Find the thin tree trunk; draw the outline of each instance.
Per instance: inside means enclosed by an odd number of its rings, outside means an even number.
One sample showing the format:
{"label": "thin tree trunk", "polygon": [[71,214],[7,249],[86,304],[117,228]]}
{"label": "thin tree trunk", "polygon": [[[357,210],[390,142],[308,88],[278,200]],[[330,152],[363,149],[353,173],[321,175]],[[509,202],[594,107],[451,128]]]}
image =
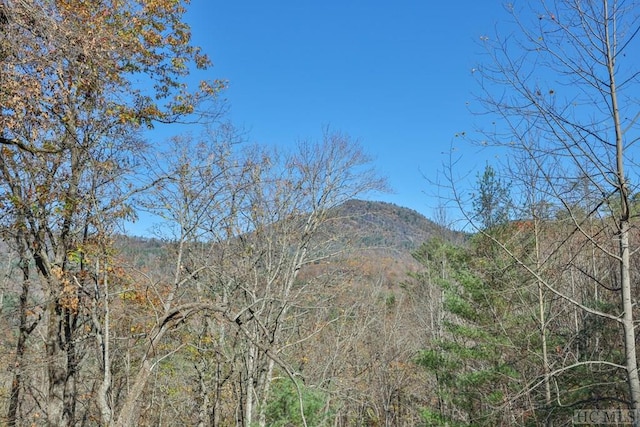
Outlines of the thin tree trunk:
{"label": "thin tree trunk", "polygon": [[273,376],[273,371],[275,363],[272,359],[268,359],[268,367],[263,379],[264,383],[262,389],[262,398],[261,405],[259,409],[259,427],[266,427],[266,406],[269,398],[270,392],[271,381]]}
{"label": "thin tree trunk", "polygon": [[59,335],[62,324],[58,311],[61,309],[56,301],[51,301],[48,306],[49,315],[46,347],[48,384],[46,407],[47,411],[47,422],[49,426],[64,426],[68,425],[69,421],[65,416],[64,400],[66,372],[67,363],[64,359],[65,353],[60,345],[61,338]]}
{"label": "thin tree trunk", "polygon": [[[616,163],[617,181],[616,185],[620,199],[620,219],[619,223],[620,243],[619,247],[620,253],[621,301],[623,313],[622,323],[624,331],[625,359],[630,396],[630,409],[636,412],[640,410],[640,379],[638,372],[632,296],[631,291],[631,272],[629,243],[630,233],[629,190],[627,186],[624,165],[624,152],[623,135],[617,97],[617,88],[615,78],[615,42],[610,35],[609,20],[609,6],[607,0],[602,0],[605,13],[605,33],[607,64],[612,113],[616,139]],[[636,417],[634,421],[634,426],[638,426],[640,422]]]}
{"label": "thin tree trunk", "polygon": [[[98,389],[97,403],[100,411],[101,420],[104,426],[110,425],[113,414],[112,409],[108,395],[111,388],[112,379],[110,345],[110,318],[109,295],[109,285],[106,266],[104,266],[103,289],[104,293],[102,297],[104,305],[103,320],[102,326],[99,323],[99,316],[96,312],[98,304],[96,303],[94,307],[94,321],[97,332],[96,337],[102,358],[103,379]],[[96,277],[100,277],[100,271],[99,262],[97,262],[96,269]],[[96,294],[96,302],[100,299],[100,295]],[[99,292],[99,282],[96,287],[96,292]]]}
{"label": "thin tree trunk", "polygon": [[[630,409],[634,411],[640,410],[640,378],[638,374],[638,368],[636,350],[636,343],[633,310],[633,304],[631,292],[629,244],[629,226],[628,222],[622,222],[621,227],[620,245],[621,257],[621,276],[622,298],[624,338],[625,346],[625,363],[626,367],[630,393]],[[633,422],[637,427],[639,419]]]}
{"label": "thin tree trunk", "polygon": [[[546,308],[544,294],[544,286],[538,278],[537,284],[538,288],[539,320],[541,338],[544,376],[545,396],[545,406],[549,409],[551,406],[552,400],[550,378],[550,369],[548,353],[546,322]],[[536,271],[540,272],[541,268],[540,241],[540,232],[538,219],[534,216],[535,249],[536,263]],[[553,426],[553,421],[551,417],[547,417],[546,424],[549,427]]]}
{"label": "thin tree trunk", "polygon": [[80,363],[80,358],[76,346],[73,334],[77,327],[77,314],[74,309],[68,309],[64,308],[64,340],[65,344],[64,348],[66,363],[66,374],[64,384],[64,392],[63,396],[64,408],[64,418],[69,425],[75,425],[76,409],[76,404],[78,400],[77,379],[78,367]]}
{"label": "thin tree trunk", "polygon": [[246,380],[245,395],[244,420],[245,426],[249,426],[251,424],[253,416],[253,409],[255,389],[255,374],[256,354],[257,350],[254,344],[249,344],[249,348],[247,353],[246,372],[247,373]]}
{"label": "thin tree trunk", "polygon": [[200,402],[198,410],[198,427],[204,427],[208,425],[209,417],[209,411],[210,401],[208,393],[209,391],[206,385],[205,378],[205,373],[200,369],[196,368],[198,375],[199,394]]}
{"label": "thin tree trunk", "polygon": [[16,239],[18,245],[20,268],[22,272],[22,290],[19,301],[19,328],[15,359],[13,370],[13,377],[7,419],[7,426],[14,426],[19,425],[18,415],[21,397],[20,393],[22,386],[22,372],[24,364],[24,357],[27,339],[37,324],[39,319],[35,321],[30,325],[27,324],[27,307],[30,288],[30,275],[29,262],[24,247],[22,238],[20,236],[23,233],[19,232],[19,237]]}

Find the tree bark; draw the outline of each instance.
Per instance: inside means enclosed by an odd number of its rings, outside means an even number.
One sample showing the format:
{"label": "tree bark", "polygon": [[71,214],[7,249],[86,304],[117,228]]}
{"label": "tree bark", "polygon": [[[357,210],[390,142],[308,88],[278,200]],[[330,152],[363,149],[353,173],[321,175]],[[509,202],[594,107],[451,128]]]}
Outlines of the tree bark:
{"label": "tree bark", "polygon": [[22,232],[18,230],[18,236],[16,240],[18,251],[18,257],[22,274],[22,289],[19,301],[19,322],[18,339],[16,345],[16,351],[11,388],[10,398],[7,416],[7,426],[13,426],[19,425],[18,415],[21,399],[22,380],[25,350],[28,337],[38,324],[40,317],[28,325],[28,318],[27,313],[30,288],[30,275],[29,260],[26,253]]}
{"label": "tree bark", "polygon": [[[619,232],[620,236],[619,253],[621,289],[621,302],[623,313],[622,322],[624,331],[625,359],[630,396],[630,409],[638,414],[640,410],[640,381],[636,351],[636,343],[631,285],[631,271],[629,242],[630,236],[630,209],[629,192],[625,174],[623,133],[618,103],[617,88],[615,76],[615,41],[610,33],[610,22],[608,0],[603,0],[604,12],[607,69],[609,76],[609,89],[613,122],[615,130],[616,144],[616,186],[620,199],[620,209]],[[634,426],[640,425],[640,421],[635,416]]]}
{"label": "tree bark", "polygon": [[153,371],[153,366],[149,360],[144,360],[136,375],[132,386],[128,394],[124,404],[115,423],[115,427],[129,427],[136,426],[139,415],[139,410],[140,406],[138,401],[143,392],[147,382]]}

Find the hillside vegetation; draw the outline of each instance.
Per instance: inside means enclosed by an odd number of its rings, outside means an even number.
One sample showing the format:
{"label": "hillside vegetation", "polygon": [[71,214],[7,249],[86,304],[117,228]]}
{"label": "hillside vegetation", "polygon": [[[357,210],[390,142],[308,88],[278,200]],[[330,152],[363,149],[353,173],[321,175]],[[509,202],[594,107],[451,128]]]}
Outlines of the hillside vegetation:
{"label": "hillside vegetation", "polygon": [[[297,391],[283,370],[289,368],[298,382],[309,423],[348,425],[355,423],[374,424],[382,420],[399,425],[413,425],[421,421],[421,410],[433,398],[426,371],[413,362],[429,332],[414,316],[423,311],[405,289],[411,279],[407,272],[420,270],[421,266],[410,254],[419,247],[418,240],[442,236],[456,237],[456,233],[443,229],[414,211],[383,202],[350,200],[330,211],[326,228],[319,235],[320,240],[332,235],[332,252],[304,264],[294,287],[290,310],[283,322],[289,338],[279,347],[269,348],[283,365],[274,367],[273,389],[264,404],[267,425],[299,419]],[[176,423],[195,424],[201,416],[218,426],[236,422],[245,380],[247,349],[242,343],[237,316],[227,326],[216,314],[185,320],[159,343],[155,350],[165,353],[144,395],[155,395],[142,409],[137,422],[141,425],[155,425],[163,419]],[[120,236],[115,241],[117,268],[112,270],[114,298],[110,302],[110,319],[114,326],[112,350],[134,360],[141,357],[154,330],[154,315],[170,292],[171,262],[176,256],[177,242],[165,239]],[[6,285],[3,301],[2,321],[4,330],[11,330],[19,313],[18,290]],[[213,255],[221,242],[195,243],[184,246],[183,268],[188,270],[188,259],[196,253]],[[124,388],[138,368],[115,364],[112,371],[114,383]],[[182,290],[185,300],[204,301],[202,290],[191,288]],[[7,278],[16,270],[15,257],[7,252]],[[9,362],[16,338],[6,337],[5,354]],[[25,382],[41,368],[37,363],[23,370]],[[90,385],[85,413],[90,416],[94,402]],[[28,354],[35,358],[37,347],[33,345]],[[28,404],[36,396],[23,398],[23,406]],[[98,367],[88,364],[88,372]],[[115,405],[122,398],[115,395]],[[211,295],[216,301],[222,295]]]}

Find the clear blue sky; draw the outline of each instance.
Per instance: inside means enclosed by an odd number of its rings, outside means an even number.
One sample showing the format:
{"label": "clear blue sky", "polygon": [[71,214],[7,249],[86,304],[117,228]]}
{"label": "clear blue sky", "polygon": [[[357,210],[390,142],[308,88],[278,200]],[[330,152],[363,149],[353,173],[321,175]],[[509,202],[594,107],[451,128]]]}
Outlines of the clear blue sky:
{"label": "clear blue sky", "polygon": [[460,131],[470,132],[479,118],[471,115],[468,109],[477,87],[471,71],[481,59],[480,36],[495,33],[495,24],[508,18],[501,1],[465,0],[454,2],[408,0],[392,1],[371,0],[275,1],[239,0],[235,1],[193,0],[186,18],[192,29],[193,42],[202,47],[214,63],[210,77],[228,79],[230,86],[224,95],[229,100],[231,121],[249,131],[249,141],[270,144],[291,144],[300,139],[319,138],[325,125],[360,139],[381,173],[387,176],[395,193],[375,198],[415,209],[431,218],[436,201],[430,196],[436,192],[422,176],[435,178],[436,171],[447,158],[451,144],[463,157],[461,168],[484,167],[485,160],[454,135]]}

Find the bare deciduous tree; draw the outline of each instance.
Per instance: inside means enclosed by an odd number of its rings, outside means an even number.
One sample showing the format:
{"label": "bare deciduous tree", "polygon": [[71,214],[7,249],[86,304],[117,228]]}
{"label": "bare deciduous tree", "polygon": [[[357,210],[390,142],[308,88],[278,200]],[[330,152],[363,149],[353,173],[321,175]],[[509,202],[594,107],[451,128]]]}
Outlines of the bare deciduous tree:
{"label": "bare deciduous tree", "polygon": [[[508,156],[515,152],[519,162],[526,158],[527,177],[521,169],[505,166],[501,172],[515,181],[511,193],[523,201],[514,212],[515,219],[533,221],[535,227],[536,259],[522,253],[503,235],[478,227],[513,259],[539,286],[539,319],[542,336],[544,373],[542,381],[531,381],[536,386],[545,385],[545,402],[551,403],[552,385],[573,369],[599,365],[604,368],[614,367],[624,375],[627,391],[623,398],[631,410],[640,410],[640,381],[638,375],[635,326],[638,313],[634,305],[635,277],[632,265],[638,246],[632,197],[637,190],[635,147],[638,137],[636,92],[639,72],[631,52],[638,47],[639,12],[635,1],[588,1],[559,0],[542,2],[522,11],[510,6],[515,22],[513,34],[500,38],[483,37],[489,57],[488,63],[477,68],[483,91],[481,98],[484,111],[498,116],[497,121],[483,129],[483,144],[504,149]],[[591,358],[575,357],[551,358],[546,344],[549,325],[566,312],[556,304],[553,320],[545,319],[546,299],[552,296],[575,308],[577,325],[581,317],[595,316],[618,327],[620,342],[624,342],[622,359],[600,352],[591,353]],[[582,262],[589,257],[607,268],[592,268]],[[531,178],[537,187],[537,200],[531,199]],[[569,405],[556,391],[555,401]],[[581,290],[568,284],[583,283]],[[599,304],[602,298],[614,304]],[[539,215],[543,206],[548,216]]]}

